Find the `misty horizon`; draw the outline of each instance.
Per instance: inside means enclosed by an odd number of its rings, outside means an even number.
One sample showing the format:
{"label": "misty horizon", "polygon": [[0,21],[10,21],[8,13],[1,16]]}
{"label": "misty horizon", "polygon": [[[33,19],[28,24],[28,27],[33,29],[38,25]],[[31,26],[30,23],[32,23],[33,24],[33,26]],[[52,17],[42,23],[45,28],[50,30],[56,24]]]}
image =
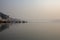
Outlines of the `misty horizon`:
{"label": "misty horizon", "polygon": [[12,17],[24,20],[37,21],[38,20],[39,21],[41,19],[45,19],[49,20],[60,19],[60,10],[59,12],[60,8],[59,4],[60,2],[56,0],[55,1],[51,0],[53,1],[43,0],[44,1],[40,0],[34,0],[36,1],[32,0],[29,1],[25,0],[27,1],[22,0],[24,1],[20,0],[0,0],[0,12],[4,12],[2,13],[9,15],[11,17]]}

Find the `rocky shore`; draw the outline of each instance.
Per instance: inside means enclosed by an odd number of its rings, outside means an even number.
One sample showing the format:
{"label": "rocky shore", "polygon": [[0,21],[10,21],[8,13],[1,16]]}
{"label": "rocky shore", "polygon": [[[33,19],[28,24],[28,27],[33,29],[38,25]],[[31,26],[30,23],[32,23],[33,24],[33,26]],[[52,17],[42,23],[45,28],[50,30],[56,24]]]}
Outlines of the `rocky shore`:
{"label": "rocky shore", "polygon": [[14,21],[16,22],[10,21],[4,21],[0,20],[0,23],[27,23],[27,21]]}

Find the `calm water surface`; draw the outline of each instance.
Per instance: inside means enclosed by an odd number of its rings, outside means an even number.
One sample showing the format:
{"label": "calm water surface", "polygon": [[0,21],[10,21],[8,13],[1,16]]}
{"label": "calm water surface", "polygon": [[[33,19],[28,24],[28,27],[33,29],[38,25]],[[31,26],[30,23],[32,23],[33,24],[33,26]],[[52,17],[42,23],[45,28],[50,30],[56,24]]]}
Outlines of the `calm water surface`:
{"label": "calm water surface", "polygon": [[60,40],[60,23],[28,23],[26,24],[0,24],[0,40]]}

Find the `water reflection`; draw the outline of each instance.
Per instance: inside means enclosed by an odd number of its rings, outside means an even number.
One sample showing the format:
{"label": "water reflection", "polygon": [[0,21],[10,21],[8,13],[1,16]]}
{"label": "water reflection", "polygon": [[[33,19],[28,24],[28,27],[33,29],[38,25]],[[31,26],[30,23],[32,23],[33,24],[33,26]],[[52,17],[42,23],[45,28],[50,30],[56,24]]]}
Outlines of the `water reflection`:
{"label": "water reflection", "polygon": [[0,32],[1,32],[6,29],[9,28],[9,24],[0,24]]}

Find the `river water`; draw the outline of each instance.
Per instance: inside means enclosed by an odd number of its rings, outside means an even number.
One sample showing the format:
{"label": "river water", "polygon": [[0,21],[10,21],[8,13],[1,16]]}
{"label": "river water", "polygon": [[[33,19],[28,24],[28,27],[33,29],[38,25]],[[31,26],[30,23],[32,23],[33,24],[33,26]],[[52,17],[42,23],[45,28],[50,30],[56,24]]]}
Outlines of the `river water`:
{"label": "river water", "polygon": [[19,24],[0,24],[0,40],[60,40],[60,23],[29,23],[21,24],[23,23]]}

